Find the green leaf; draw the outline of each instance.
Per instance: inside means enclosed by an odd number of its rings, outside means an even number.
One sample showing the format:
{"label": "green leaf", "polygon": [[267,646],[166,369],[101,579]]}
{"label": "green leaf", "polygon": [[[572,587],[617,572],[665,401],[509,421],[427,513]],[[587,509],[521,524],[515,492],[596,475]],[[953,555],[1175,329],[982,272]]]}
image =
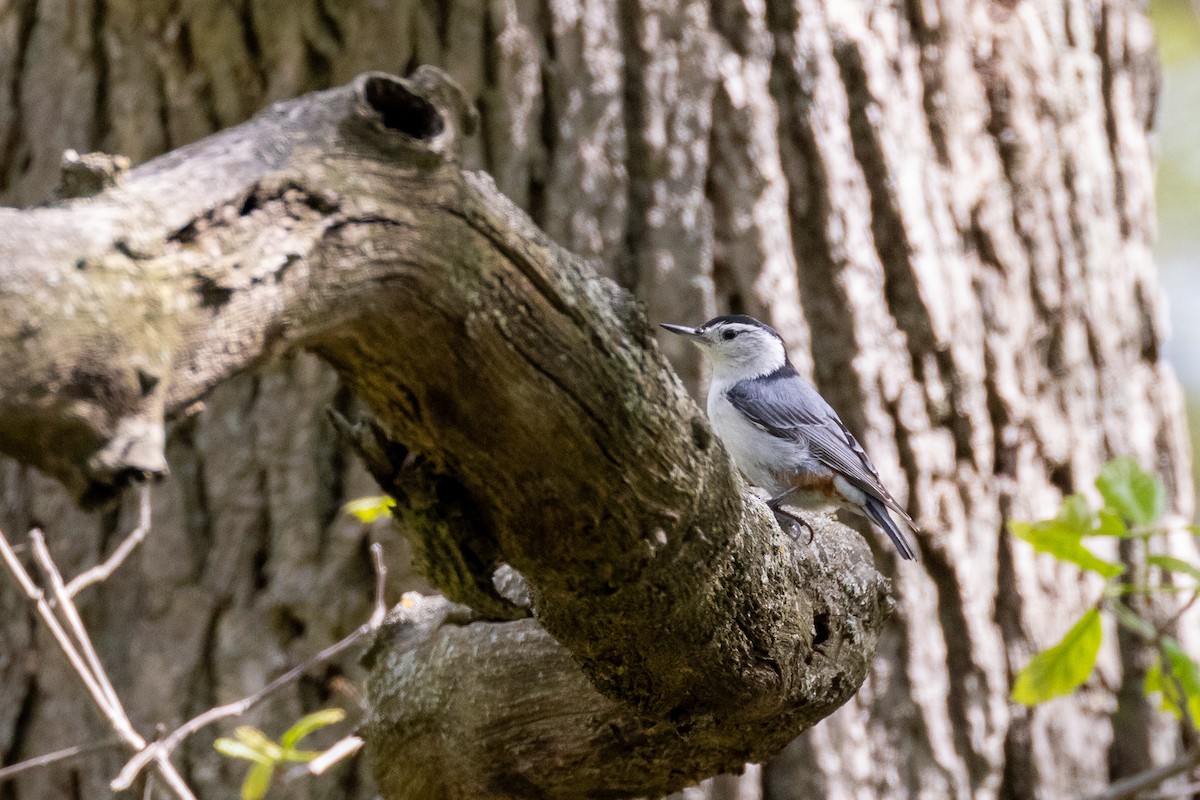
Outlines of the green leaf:
{"label": "green leaf", "polygon": [[260,764],[274,764],[273,760],[267,755],[254,748],[236,740],[222,737],[217,739],[214,743],[214,748],[222,754],[228,757],[246,760]]}
{"label": "green leaf", "polygon": [[340,708],[328,708],[304,716],[289,728],[281,737],[280,744],[286,750],[294,750],[299,741],[320,728],[341,722],[345,717],[345,711]]}
{"label": "green leaf", "polygon": [[353,516],[363,523],[370,523],[382,517],[392,517],[392,511],[396,503],[392,497],[384,495],[363,497],[349,502],[343,506],[342,511]]}
{"label": "green leaf", "polygon": [[1121,516],[1107,509],[1100,509],[1097,514],[1097,520],[1098,524],[1096,528],[1092,530],[1090,535],[1125,537],[1129,536],[1129,530]]}
{"label": "green leaf", "polygon": [[1065,497],[1055,520],[1079,538],[1080,537],[1091,534],[1098,523],[1097,514],[1093,511],[1087,498],[1079,493]]}
{"label": "green leaf", "polygon": [[261,800],[267,793],[274,771],[274,764],[257,764],[248,771],[241,787],[241,800]]}
{"label": "green leaf", "polygon": [[1163,554],[1154,554],[1147,557],[1147,563],[1167,570],[1173,572],[1182,574],[1200,582],[1200,567],[1178,558]]}
{"label": "green leaf", "polygon": [[1094,510],[1085,495],[1075,494],[1065,498],[1055,519],[1078,536],[1128,536],[1128,530],[1120,516],[1106,509]]}
{"label": "green leaf", "polygon": [[1032,545],[1037,552],[1049,554],[1062,561],[1073,563],[1082,568],[1099,574],[1106,578],[1111,578],[1124,573],[1125,566],[1101,559],[1081,544],[1080,537],[1073,526],[1060,520],[1056,519],[1037,523],[1010,521],[1009,526],[1014,535]]}
{"label": "green leaf", "polygon": [[1012,701],[1028,705],[1033,705],[1072,692],[1086,680],[1094,668],[1102,638],[1102,629],[1099,611],[1094,608],[1086,613],[1067,633],[1059,643],[1035,656],[1016,676],[1011,694]]}
{"label": "green leaf", "polygon": [[1135,525],[1147,525],[1159,519],[1165,507],[1166,495],[1164,486],[1157,477],[1142,470],[1133,458],[1121,457],[1111,461],[1104,466],[1096,480],[1096,485],[1110,510]]}
{"label": "green leaf", "polygon": [[251,726],[237,726],[234,731],[235,738],[243,744],[274,761],[278,761],[282,755],[280,747],[260,730]]}
{"label": "green leaf", "polygon": [[1171,682],[1166,680],[1162,670],[1161,655],[1160,660],[1156,661],[1148,670],[1144,681],[1143,689],[1147,697],[1156,694],[1160,694],[1160,706],[1161,710],[1168,712],[1177,717],[1181,716],[1180,697],[1178,690]]}
{"label": "green leaf", "polygon": [[[1161,708],[1179,717],[1183,715],[1181,709],[1185,701],[1190,716],[1194,724],[1200,721],[1200,665],[1184,652],[1176,640],[1168,637],[1163,640],[1162,651],[1159,660],[1148,670],[1144,684],[1145,694],[1161,694]],[[1164,668],[1164,664],[1169,667],[1169,674]]]}

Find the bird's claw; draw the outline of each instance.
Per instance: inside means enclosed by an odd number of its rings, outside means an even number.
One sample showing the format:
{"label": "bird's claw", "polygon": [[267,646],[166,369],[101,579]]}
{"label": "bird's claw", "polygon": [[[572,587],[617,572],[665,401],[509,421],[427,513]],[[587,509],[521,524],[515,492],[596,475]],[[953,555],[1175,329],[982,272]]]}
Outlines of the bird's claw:
{"label": "bird's claw", "polygon": [[789,523],[786,528],[793,539],[798,538],[799,529],[807,530],[808,534],[808,544],[812,543],[815,535],[815,531],[807,521],[800,517],[782,508],[780,504],[774,503],[768,503],[781,527],[785,527],[783,523],[785,519]]}

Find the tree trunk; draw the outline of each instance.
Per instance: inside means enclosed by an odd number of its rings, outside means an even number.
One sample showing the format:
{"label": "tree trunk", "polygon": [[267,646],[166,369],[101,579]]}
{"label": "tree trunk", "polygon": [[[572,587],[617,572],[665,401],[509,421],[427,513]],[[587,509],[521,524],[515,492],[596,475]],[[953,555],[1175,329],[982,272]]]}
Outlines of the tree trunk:
{"label": "tree trunk", "polygon": [[[417,62],[444,66],[481,110],[481,134],[464,142],[463,165],[483,169],[556,240],[639,293],[653,321],[698,322],[718,310],[746,311],[775,324],[921,524],[923,567],[899,566],[878,550],[899,601],[865,686],[850,704],[747,779],[713,782],[708,796],[789,797],[1060,797],[1095,788],[1167,755],[1173,742],[1136,697],[1115,689],[1136,683],[1140,653],[1110,646],[1102,657],[1103,687],[1030,713],[1006,705],[1009,677],[1035,651],[1055,640],[1095,592],[1009,538],[1002,520],[1049,514],[1063,493],[1085,490],[1106,457],[1129,452],[1165,476],[1178,512],[1192,509],[1179,389],[1160,356],[1161,310],[1149,248],[1154,225],[1149,138],[1158,75],[1147,21],[1131,2],[913,2],[882,7],[861,3],[647,0],[331,3],[200,5],[22,0],[0,8],[0,200],[24,207],[50,198],[64,148],[124,153],[136,162],[241,121],[267,103],[347,80],[366,68],[402,73]],[[170,433],[171,476],[155,494],[155,530],[137,560],[86,599],[84,611],[137,724],[173,723],[212,704],[249,693],[281,668],[337,638],[367,615],[371,581],[363,527],[335,514],[342,501],[377,489],[322,417],[327,406],[349,413],[354,401],[310,355],[226,383]],[[8,762],[105,735],[12,585],[0,583],[0,748]],[[49,479],[10,463],[2,473],[4,531],[43,525],[65,567],[93,562],[130,523],[131,513],[83,515]],[[114,752],[18,780],[11,797],[102,796],[124,753]],[[258,720],[272,734],[361,674],[348,660],[272,704]],[[226,796],[237,776],[199,736],[184,751],[186,774],[205,796]],[[392,591],[416,585],[403,543],[381,525],[394,566]],[[362,769],[313,785],[328,796],[369,796]],[[695,353],[668,351],[692,390],[703,378]],[[283,785],[280,796],[309,794],[309,786]]]}

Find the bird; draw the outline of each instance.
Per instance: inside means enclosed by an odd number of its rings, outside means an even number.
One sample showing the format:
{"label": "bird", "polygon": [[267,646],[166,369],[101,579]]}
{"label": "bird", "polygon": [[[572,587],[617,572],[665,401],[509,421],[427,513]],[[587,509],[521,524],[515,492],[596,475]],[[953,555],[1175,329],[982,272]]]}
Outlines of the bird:
{"label": "bird", "polygon": [[788,358],[784,340],[774,328],[752,317],[740,314],[715,317],[699,327],[662,323],[661,328],[689,339],[705,352],[713,366],[707,400],[707,413],[714,431],[739,468],[751,482],[769,493],[768,505],[777,516],[784,516],[812,530],[805,522],[783,510],[783,504],[814,510],[842,507],[867,518],[888,535],[902,559],[918,561],[917,552],[889,512],[895,513],[914,533],[918,530],[912,519],[886,489],[866,452],[815,386],[798,373]]}

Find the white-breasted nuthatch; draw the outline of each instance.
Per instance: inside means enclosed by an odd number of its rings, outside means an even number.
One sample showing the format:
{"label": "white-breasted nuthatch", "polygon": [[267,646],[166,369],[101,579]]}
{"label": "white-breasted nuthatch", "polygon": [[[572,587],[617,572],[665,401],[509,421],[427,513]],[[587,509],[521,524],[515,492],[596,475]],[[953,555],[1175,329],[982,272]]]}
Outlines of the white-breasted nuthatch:
{"label": "white-breasted nuthatch", "polygon": [[791,517],[780,508],[783,503],[815,510],[839,505],[866,517],[886,533],[903,559],[917,560],[916,552],[888,511],[894,511],[916,532],[913,521],[882,484],[876,470],[863,448],[812,384],[799,375],[787,357],[784,341],[773,328],[747,315],[718,316],[697,328],[663,323],[664,329],[689,338],[707,353],[713,368],[706,407],[712,426],[741,471],[755,484],[771,494],[768,504],[775,513]]}

